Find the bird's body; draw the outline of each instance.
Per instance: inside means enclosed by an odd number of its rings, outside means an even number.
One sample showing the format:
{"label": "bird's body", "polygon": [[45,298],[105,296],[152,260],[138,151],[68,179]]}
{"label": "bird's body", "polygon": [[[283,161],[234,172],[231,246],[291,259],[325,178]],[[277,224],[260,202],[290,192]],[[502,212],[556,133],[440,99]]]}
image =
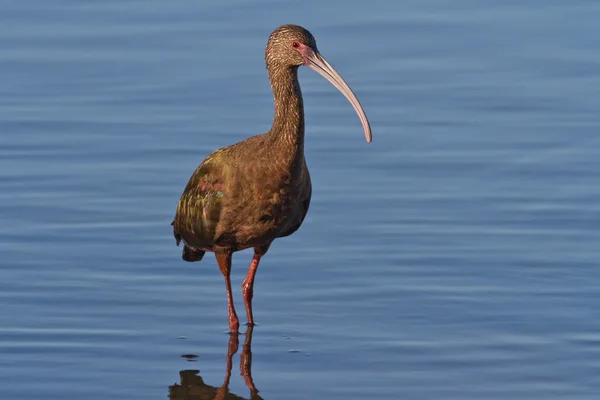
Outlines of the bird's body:
{"label": "bird's body", "polygon": [[[278,237],[288,236],[299,228],[308,210],[311,196],[311,183],[308,169],[303,155],[298,156],[296,160],[283,160],[279,163],[273,161],[277,159],[272,147],[266,146],[264,142],[269,140],[268,135],[259,135],[212,153],[198,168],[190,179],[178,205],[174,226],[175,235],[184,240],[185,252],[209,251],[221,253],[237,251],[269,244]],[[246,154],[253,156],[244,162]]]}
{"label": "bird's body", "polygon": [[255,136],[218,150],[208,156],[192,175],[180,199],[173,224],[174,235],[178,244],[183,241],[183,259],[187,261],[200,261],[207,251],[215,252],[221,272],[225,275],[228,294],[230,330],[236,333],[239,325],[233,304],[229,277],[232,253],[247,248],[255,248],[255,255],[243,287],[249,324],[253,324],[251,302],[254,277],[261,256],[265,254],[274,240],[294,233],[301,225],[307,213],[311,197],[311,181],[304,154],[304,113],[301,90],[298,81],[297,70],[300,65],[308,65],[327,78],[347,96],[361,117],[368,141],[370,141],[370,128],[358,101],[342,79],[318,53],[314,39],[309,31],[294,25],[284,25],[272,33],[266,48],[267,69],[274,95],[275,113],[273,125],[269,132]]}

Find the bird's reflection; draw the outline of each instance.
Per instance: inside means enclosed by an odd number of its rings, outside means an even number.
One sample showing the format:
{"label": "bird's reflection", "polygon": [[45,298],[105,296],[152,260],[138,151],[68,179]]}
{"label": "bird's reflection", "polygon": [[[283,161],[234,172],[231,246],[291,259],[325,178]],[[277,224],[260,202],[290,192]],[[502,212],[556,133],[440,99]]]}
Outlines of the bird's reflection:
{"label": "bird's reflection", "polygon": [[[219,387],[212,386],[205,383],[198,370],[186,370],[180,371],[180,384],[175,384],[169,387],[169,400],[223,400],[244,399],[243,397],[230,393],[228,388],[231,375],[233,355],[238,351],[239,343],[239,334],[231,334],[229,341],[227,355],[225,376],[223,384]],[[262,400],[254,383],[251,375],[252,353],[251,349],[252,335],[253,328],[249,327],[246,333],[242,351],[240,355],[240,372],[245,381],[246,385],[250,391],[250,400]]]}

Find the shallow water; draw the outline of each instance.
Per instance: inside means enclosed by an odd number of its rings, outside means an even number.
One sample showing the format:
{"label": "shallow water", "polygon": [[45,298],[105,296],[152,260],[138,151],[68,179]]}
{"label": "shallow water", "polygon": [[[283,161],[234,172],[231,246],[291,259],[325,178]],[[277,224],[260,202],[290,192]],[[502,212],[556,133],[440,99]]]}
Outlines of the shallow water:
{"label": "shallow water", "polygon": [[[214,149],[269,129],[273,103],[262,56],[268,34],[281,23],[301,23],[315,34],[321,51],[353,87],[370,117],[375,142],[366,145],[357,116],[344,98],[309,69],[300,72],[307,117],[306,153],[313,180],[313,201],[303,227],[294,236],[276,242],[261,264],[256,282],[254,308],[258,325],[252,335],[252,378],[264,399],[354,399],[377,398],[436,399],[594,399],[600,390],[600,297],[598,290],[600,251],[600,135],[600,42],[596,39],[600,5],[592,1],[409,1],[331,2],[209,1],[1,1],[0,178],[0,385],[4,397],[18,399],[179,399],[221,386],[226,375],[229,340],[223,279],[212,256],[195,265],[182,262],[169,226],[180,194],[195,166]],[[243,316],[240,285],[251,257],[247,250],[234,256],[234,278],[238,311]],[[234,357],[229,390],[239,396],[250,397],[239,367],[243,336]],[[189,387],[177,388],[181,373]]]}

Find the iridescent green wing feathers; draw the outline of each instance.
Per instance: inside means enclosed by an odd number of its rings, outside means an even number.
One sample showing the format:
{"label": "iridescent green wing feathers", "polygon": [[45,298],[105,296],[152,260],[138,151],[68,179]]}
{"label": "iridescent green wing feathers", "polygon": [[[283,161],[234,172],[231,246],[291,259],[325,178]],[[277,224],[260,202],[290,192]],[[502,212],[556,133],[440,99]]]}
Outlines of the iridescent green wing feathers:
{"label": "iridescent green wing feathers", "polygon": [[219,221],[224,186],[223,182],[221,165],[215,159],[216,154],[212,154],[199,166],[190,179],[179,201],[173,225],[174,234],[178,245],[182,238],[189,246],[199,249],[210,248],[213,244],[217,225]]}

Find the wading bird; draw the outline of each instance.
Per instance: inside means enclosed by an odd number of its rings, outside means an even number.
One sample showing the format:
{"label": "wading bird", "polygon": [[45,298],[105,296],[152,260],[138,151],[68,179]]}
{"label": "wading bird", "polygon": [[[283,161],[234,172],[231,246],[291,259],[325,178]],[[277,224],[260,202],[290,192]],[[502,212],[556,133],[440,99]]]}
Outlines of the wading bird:
{"label": "wading bird", "polygon": [[307,213],[311,197],[311,182],[304,155],[304,114],[303,101],[298,79],[298,67],[304,65],[314,70],[333,84],[349,100],[362,122],[367,142],[371,141],[370,125],[359,101],[344,80],[320,54],[313,36],[308,30],[296,25],[283,25],[272,32],[267,43],[265,54],[267,69],[274,97],[275,112],[272,127],[268,132],[220,149],[209,155],[192,175],[180,199],[172,226],[177,245],[183,240],[182,258],[189,262],[200,261],[207,251],[214,252],[220,269],[225,278],[227,294],[230,332],[238,333],[239,321],[235,311],[231,288],[230,275],[233,252],[254,247],[254,255],[242,288],[249,327],[253,325],[252,304],[254,278],[261,258],[275,239],[291,235],[300,227]]}

